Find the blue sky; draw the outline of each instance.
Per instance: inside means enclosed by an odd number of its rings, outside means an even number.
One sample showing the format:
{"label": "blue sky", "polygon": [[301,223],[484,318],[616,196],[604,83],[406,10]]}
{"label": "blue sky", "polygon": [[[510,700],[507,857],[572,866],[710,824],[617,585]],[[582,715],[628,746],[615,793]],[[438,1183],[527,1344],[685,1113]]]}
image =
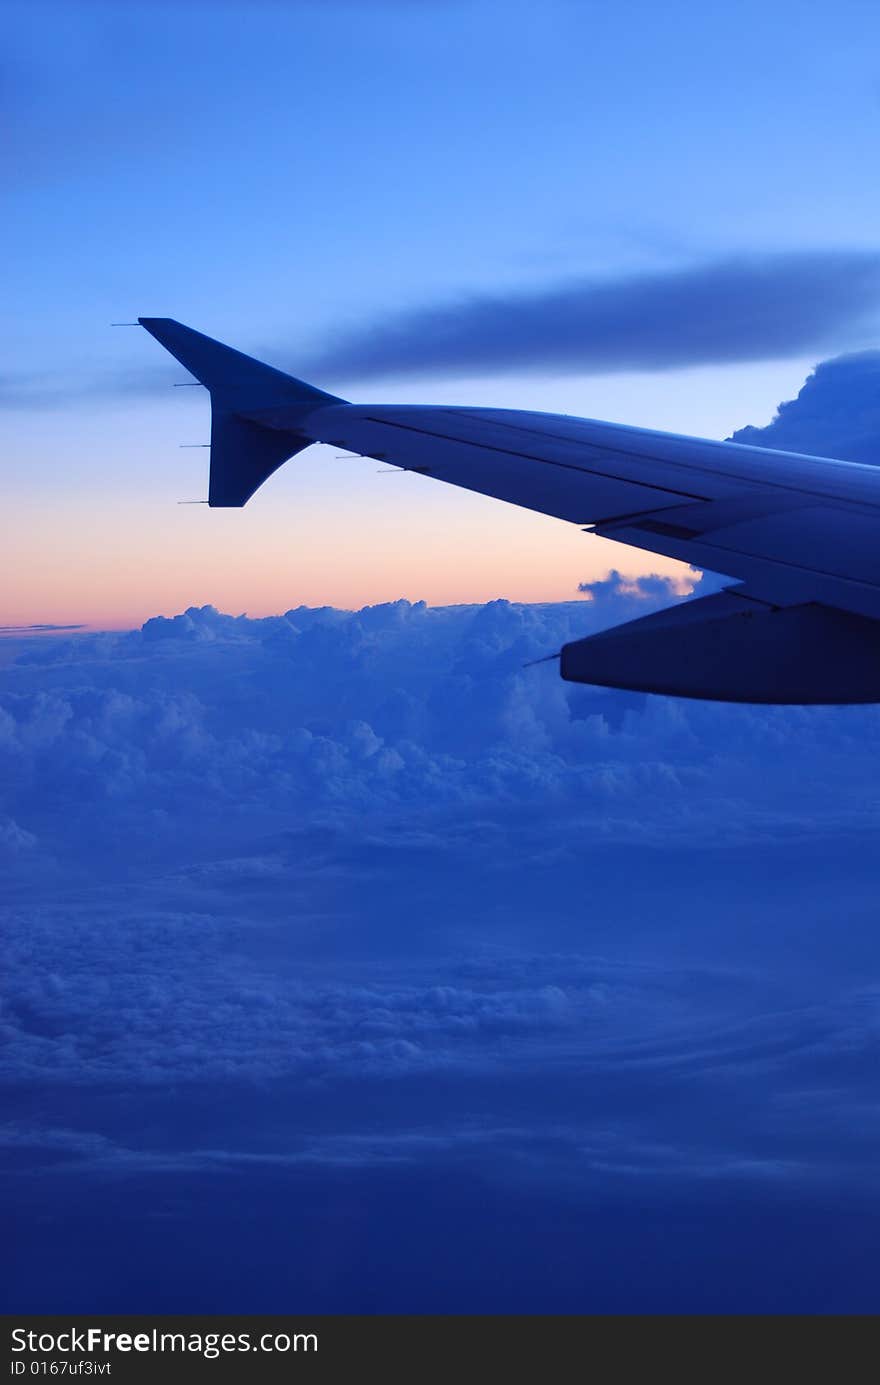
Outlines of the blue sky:
{"label": "blue sky", "polygon": [[[880,98],[876,6],[511,3],[77,3],[4,6],[8,319],[0,377],[7,510],[0,620],[0,915],[5,951],[0,1033],[5,1307],[10,1311],[877,1311],[877,1174],[877,710],[711,706],[565,684],[542,658],[566,641],[685,597],[698,576],[490,500],[312,450],[281,470],[242,513],[174,504],[204,493],[205,438],[207,403],[146,335],[108,322],[168,314],[345,394],[542,408],[880,463],[876,148]],[[9,627],[90,625],[49,635]]]}

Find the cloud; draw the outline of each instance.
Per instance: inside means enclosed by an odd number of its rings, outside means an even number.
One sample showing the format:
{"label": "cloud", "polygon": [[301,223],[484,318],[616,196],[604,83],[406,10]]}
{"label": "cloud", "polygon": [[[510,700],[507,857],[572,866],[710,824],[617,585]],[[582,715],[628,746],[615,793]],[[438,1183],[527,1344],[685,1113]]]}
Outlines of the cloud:
{"label": "cloud", "polygon": [[[378,320],[337,336],[310,362],[297,355],[296,373],[326,381],[411,375],[433,377],[552,371],[598,373],[677,368],[779,358],[847,347],[878,335],[880,296],[880,256],[873,252],[830,251],[767,254],[612,280],[572,280],[526,293],[465,298],[455,303],[430,305]],[[97,399],[154,397],[181,382],[185,372],[163,364],[136,369],[9,375],[0,380],[0,409],[9,411],[76,407]],[[841,365],[843,397],[853,388],[855,368],[861,367],[866,407],[876,355],[870,351],[822,363],[816,383],[823,396],[817,400],[808,382],[797,437],[811,433],[818,439],[843,421],[834,404],[835,369]],[[845,445],[870,450],[874,435],[848,425]],[[780,418],[788,428],[794,421],[783,404]],[[736,440],[751,440],[758,430],[746,428]],[[807,419],[806,408],[815,398],[815,407]]]}
{"label": "cloud", "polygon": [[[3,919],[7,948],[3,1080],[12,1084],[61,1081],[71,1087],[274,1080],[398,1082],[417,1075],[473,1080],[509,1067],[578,1063],[594,1072],[713,1073],[791,1061],[817,1036],[812,1009],[782,1019],[768,994],[747,1023],[740,1012],[751,986],[741,954],[726,979],[630,956],[624,968],[606,952],[512,950],[496,963],[476,952],[454,962],[446,954],[459,909],[500,910],[506,936],[531,935],[541,915],[530,881],[542,879],[563,916],[576,916],[618,851],[637,862],[658,851],[697,881],[707,852],[803,850],[876,833],[880,820],[867,751],[880,737],[879,710],[754,708],[679,703],[564,684],[553,665],[523,666],[570,638],[680,598],[666,578],[627,583],[615,574],[572,603],[434,608],[402,601],[352,612],[301,607],[255,621],[205,607],[147,621],[139,631],[29,640],[0,674],[0,844],[16,893]],[[371,965],[358,977],[279,961],[302,937],[351,917],[370,949]],[[389,939],[415,929],[437,936],[429,976],[382,970]],[[595,877],[582,897],[587,862]]]}
{"label": "cloud", "polygon": [[[551,606],[526,606],[500,600],[481,607],[433,608],[404,601],[349,612],[302,609],[257,621],[205,607],[147,621],[139,632],[28,642],[0,680],[0,809],[43,839],[42,822],[86,802],[114,834],[137,833],[145,810],[167,815],[180,833],[182,816],[249,803],[252,812],[331,811],[342,818],[371,814],[377,833],[384,814],[486,807],[498,824],[498,805],[545,803],[549,813],[574,813],[581,827],[624,838],[706,842],[721,833],[741,837],[811,830],[815,812],[784,776],[747,790],[749,770],[762,745],[772,744],[778,757],[797,757],[808,743],[817,758],[834,755],[834,777],[846,787],[828,798],[824,828],[834,812],[868,821],[871,808],[854,809],[848,777],[862,773],[858,736],[874,735],[876,710],[737,708],[681,704],[564,684],[553,663],[530,665],[572,639],[677,599],[671,583],[656,578],[629,585],[614,576],[586,591],[590,600]],[[58,844],[70,850],[79,840],[81,821],[74,813]],[[693,811],[695,792],[703,794],[702,812]]]}
{"label": "cloud", "polygon": [[[692,592],[695,586],[695,575],[690,572],[679,578],[656,574],[627,579],[616,570],[612,570],[605,578],[578,584],[578,590],[595,602],[616,602],[622,597],[634,597],[648,604],[660,606],[672,604],[675,600]],[[704,591],[705,579],[699,579],[700,592]]]}
{"label": "cloud", "polygon": [[880,257],[874,252],[840,251],[765,254],[616,279],[576,279],[523,293],[474,296],[455,303],[428,305],[359,328],[334,340],[309,368],[317,379],[355,379],[405,375],[440,376],[552,370],[597,373],[637,370],[664,370],[688,366],[780,358],[846,345],[876,328],[880,281]]}
{"label": "cloud", "polygon": [[21,636],[35,634],[45,634],[51,632],[56,632],[80,630],[87,628],[82,624],[47,624],[16,625],[0,625],[0,636]]}
{"label": "cloud", "polygon": [[31,851],[36,843],[36,837],[31,833],[23,829],[11,818],[0,818],[0,859]]}
{"label": "cloud", "polygon": [[873,465],[880,464],[880,351],[867,351],[836,358],[819,364],[801,389],[796,399],[782,403],[770,424],[761,428],[745,427],[733,434],[733,441],[765,447],[831,457]]}
{"label": "cloud", "polygon": [[67,1128],[43,1128],[15,1122],[0,1127],[0,1157],[10,1174],[23,1156],[43,1166],[106,1176],[196,1171],[203,1175],[237,1168],[261,1173],[312,1166],[322,1169],[358,1170],[411,1165],[418,1166],[496,1158],[513,1150],[529,1171],[553,1165],[555,1177],[572,1181],[592,1178],[607,1182],[620,1178],[629,1184],[659,1179],[668,1182],[701,1179],[773,1184],[794,1178],[818,1182],[817,1172],[787,1157],[712,1156],[699,1147],[685,1151],[639,1138],[639,1133],[585,1125],[552,1124],[539,1131],[527,1125],[498,1125],[473,1119],[438,1131],[387,1130],[381,1133],[344,1132],[315,1139],[306,1137],[282,1152],[227,1148],[207,1148],[179,1151],[136,1149],[112,1142],[100,1133]]}
{"label": "cloud", "polygon": [[[421,856],[490,862],[499,871],[510,858],[577,862],[587,841],[701,851],[713,844],[783,842],[877,828],[880,808],[865,786],[865,750],[880,730],[877,708],[791,709],[688,704],[562,683],[553,662],[530,665],[573,639],[681,598],[666,578],[627,583],[614,574],[585,591],[588,601],[529,607],[501,600],[477,607],[433,608],[403,601],[352,612],[300,608],[257,621],[203,607],[148,621],[134,633],[29,638],[0,673],[0,814],[35,844],[15,853],[18,871],[43,872],[47,857],[69,868],[107,870],[107,849],[128,860],[141,855],[146,827],[151,848],[167,852],[168,869],[187,869],[186,903],[214,911],[219,890],[286,890],[323,870],[402,869]],[[247,853],[227,837],[244,813],[251,832],[267,838]],[[822,800],[804,791],[798,768],[807,754]]]}

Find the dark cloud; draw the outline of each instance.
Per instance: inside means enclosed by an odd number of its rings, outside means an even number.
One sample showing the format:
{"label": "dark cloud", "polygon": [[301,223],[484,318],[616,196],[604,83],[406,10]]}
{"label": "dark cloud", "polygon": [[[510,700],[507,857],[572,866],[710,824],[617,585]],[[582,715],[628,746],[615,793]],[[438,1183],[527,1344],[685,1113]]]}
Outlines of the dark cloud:
{"label": "dark cloud", "polygon": [[880,257],[876,252],[828,251],[741,257],[688,268],[608,280],[582,279],[549,286],[532,292],[473,296],[454,303],[430,305],[367,324],[331,343],[309,368],[315,378],[352,380],[378,376],[420,375],[434,376],[547,370],[597,372],[670,369],[685,366],[778,358],[847,345],[875,323],[880,291]]}
{"label": "dark cloud", "polygon": [[[335,339],[311,363],[298,352],[290,367],[295,373],[327,383],[404,375],[438,376],[549,371],[603,373],[632,370],[665,370],[689,366],[777,358],[844,347],[880,328],[880,254],[839,251],[759,256],[617,280],[575,280],[528,294],[474,297],[446,305],[428,306],[371,323]],[[68,365],[51,374],[8,375],[0,381],[0,409],[12,411],[90,406],[97,397],[151,398],[186,380],[186,372],[169,364],[134,369],[72,372]],[[811,434],[817,442],[831,429],[840,430],[850,393],[857,392],[856,367],[862,378],[861,403],[868,408],[877,356],[867,352],[840,358],[845,367],[839,404],[834,400],[836,361],[825,362],[805,388],[797,438]],[[873,418],[867,417],[865,437],[851,419],[846,430],[847,445],[870,448]],[[783,404],[781,414],[787,430],[794,421]],[[268,346],[263,354],[275,360],[279,352]],[[756,438],[755,430],[745,429],[741,439]]]}

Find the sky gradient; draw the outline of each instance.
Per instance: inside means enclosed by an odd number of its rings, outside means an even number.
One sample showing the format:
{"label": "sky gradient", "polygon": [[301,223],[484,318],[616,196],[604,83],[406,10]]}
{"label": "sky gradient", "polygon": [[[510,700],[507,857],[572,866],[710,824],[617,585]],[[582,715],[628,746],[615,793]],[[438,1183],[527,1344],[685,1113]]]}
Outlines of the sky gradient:
{"label": "sky gradient", "polygon": [[375,464],[338,462],[318,448],[283,469],[241,514],[221,515],[175,503],[205,495],[205,453],[178,447],[207,438],[207,405],[200,392],[169,388],[182,375],[142,333],[107,326],[140,315],[170,315],[290,370],[351,398],[528,406],[718,437],[769,421],[779,401],[794,396],[817,359],[875,343],[879,190],[869,176],[880,112],[874,61],[875,8],[850,0],[830,11],[750,1],[729,14],[695,12],[691,4],[602,6],[557,0],[541,9],[482,0],[420,4],[185,4],[117,7],[99,3],[6,5],[5,99],[12,136],[4,155],[10,210],[4,233],[11,321],[0,377],[11,539],[4,547],[1,624],[79,621],[118,628],[205,601],[258,615],[302,602],[350,606],[402,596],[441,603],[496,598],[563,600],[613,566],[635,573],[671,566],[582,536],[568,526],[408,476],[375,476]]}

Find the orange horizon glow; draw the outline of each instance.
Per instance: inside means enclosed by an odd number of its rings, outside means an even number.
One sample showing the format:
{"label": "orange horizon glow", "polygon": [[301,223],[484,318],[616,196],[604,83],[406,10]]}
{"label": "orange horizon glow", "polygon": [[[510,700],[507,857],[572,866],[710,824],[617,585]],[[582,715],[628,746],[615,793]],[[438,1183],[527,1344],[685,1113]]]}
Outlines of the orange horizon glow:
{"label": "orange horizon glow", "polygon": [[156,614],[175,614],[192,606],[211,605],[233,614],[272,615],[300,605],[353,609],[403,598],[436,606],[481,603],[500,597],[523,602],[555,602],[579,599],[578,583],[604,579],[613,568],[630,578],[656,572],[675,577],[686,591],[693,582],[685,565],[583,533],[577,526],[418,477],[390,475],[374,482],[373,467],[329,498],[324,469],[303,467],[277,478],[242,511],[178,506],[166,498],[144,497],[125,489],[110,497],[79,495],[74,502],[32,497],[20,507],[21,522],[5,542],[0,625],[81,624],[93,630],[132,629]]}
{"label": "orange horizon glow", "polygon": [[129,533],[125,546],[105,545],[101,552],[72,553],[53,543],[50,561],[33,568],[18,563],[13,581],[5,586],[0,613],[0,625],[77,624],[91,630],[124,630],[138,627],[153,615],[174,615],[190,607],[209,605],[230,613],[258,617],[280,613],[298,606],[331,606],[351,610],[401,599],[437,606],[480,604],[499,598],[528,603],[585,600],[578,583],[605,579],[614,568],[628,579],[655,573],[671,577],[683,593],[693,584],[693,574],[685,565],[585,535],[553,520],[518,512],[524,523],[500,524],[491,544],[476,550],[459,530],[449,552],[418,524],[391,551],[387,546],[351,545],[343,562],[338,552],[315,552],[311,542],[288,552],[271,528],[228,551],[212,542],[165,548],[164,556],[150,552],[150,541],[138,545]]}
{"label": "orange horizon glow", "polygon": [[[12,497],[13,513],[0,558],[0,625],[78,624],[93,630],[132,629],[150,617],[208,604],[233,614],[270,615],[301,605],[354,608],[406,598],[435,606],[480,603],[501,597],[520,602],[577,601],[579,583],[604,579],[612,568],[631,578],[659,572],[690,588],[687,566],[583,533],[579,527],[420,476],[389,471],[369,459],[336,458],[332,448],[313,447],[279,470],[241,511],[176,503],[206,494],[207,453],[179,450],[179,440],[207,437],[207,408],[198,391],[183,390],[165,401],[89,408],[77,414],[73,436],[67,411],[33,411],[17,444]],[[801,361],[779,365],[683,371],[660,379],[647,375],[547,382],[470,381],[448,391],[455,404],[491,399],[498,407],[542,407],[710,436],[723,434],[722,414],[752,419],[770,415],[773,399],[794,392],[807,367]],[[429,403],[442,389],[418,386]]]}

